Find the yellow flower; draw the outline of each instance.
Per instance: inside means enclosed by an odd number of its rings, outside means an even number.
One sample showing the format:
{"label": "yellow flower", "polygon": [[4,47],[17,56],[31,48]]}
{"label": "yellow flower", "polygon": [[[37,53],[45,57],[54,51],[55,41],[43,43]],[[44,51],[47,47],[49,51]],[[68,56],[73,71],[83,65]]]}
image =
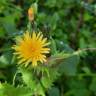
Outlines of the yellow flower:
{"label": "yellow flower", "polygon": [[18,64],[24,64],[25,66],[25,67],[30,63],[32,63],[33,66],[37,66],[38,63],[36,62],[41,62],[42,63],[46,62],[46,55],[45,54],[49,53],[50,49],[50,48],[45,47],[47,46],[51,43],[49,42],[47,42],[47,38],[43,38],[43,34],[40,32],[36,34],[34,31],[32,34],[29,34],[29,32],[27,32],[25,33],[24,34],[22,38],[21,37],[17,40],[17,44],[12,47],[16,52],[14,54],[18,55],[18,57],[20,61],[19,60]]}

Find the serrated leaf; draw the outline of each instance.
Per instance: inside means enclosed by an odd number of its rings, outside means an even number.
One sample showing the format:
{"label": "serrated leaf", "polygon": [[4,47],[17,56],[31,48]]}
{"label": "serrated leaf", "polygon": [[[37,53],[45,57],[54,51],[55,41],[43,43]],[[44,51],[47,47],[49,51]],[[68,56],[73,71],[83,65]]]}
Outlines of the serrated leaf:
{"label": "serrated leaf", "polygon": [[17,96],[31,96],[32,94],[31,90],[29,88],[25,87],[20,87],[20,86],[16,88],[13,86],[7,83],[2,83],[4,84],[0,84],[0,96],[14,96],[12,95]]}
{"label": "serrated leaf", "polygon": [[63,74],[68,75],[72,76],[76,75],[77,70],[77,66],[79,62],[79,56],[78,55],[74,55],[70,57],[63,60],[60,65],[59,68],[60,69],[59,72],[61,73],[65,73]]}
{"label": "serrated leaf", "polygon": [[32,91],[33,89],[33,93],[36,89],[37,83],[34,76],[33,77],[32,71],[25,69],[21,68],[23,69],[20,69],[20,71],[22,74],[22,78],[25,84],[30,88],[31,88]]}
{"label": "serrated leaf", "polygon": [[43,76],[40,81],[41,81],[41,82],[45,89],[46,87],[47,89],[51,87],[57,78],[58,78],[59,74],[57,69],[52,69],[54,68],[47,70],[49,71],[49,75]]}
{"label": "serrated leaf", "polygon": [[77,70],[77,66],[79,62],[79,55],[77,54],[73,54],[76,52],[74,52],[70,54],[69,53],[67,54],[62,52],[61,54],[59,53],[60,54],[56,54],[52,57],[50,57],[50,58],[47,63],[48,63],[49,67],[50,66],[58,67],[60,73],[62,74],[63,73],[67,75],[76,75]]}

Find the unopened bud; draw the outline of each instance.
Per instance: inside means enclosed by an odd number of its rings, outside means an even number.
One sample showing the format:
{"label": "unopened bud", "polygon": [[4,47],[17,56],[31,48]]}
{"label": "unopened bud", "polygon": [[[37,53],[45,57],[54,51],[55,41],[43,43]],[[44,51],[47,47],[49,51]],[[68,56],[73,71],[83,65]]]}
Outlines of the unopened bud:
{"label": "unopened bud", "polygon": [[33,21],[34,19],[34,9],[33,8],[29,8],[28,11],[28,15],[29,21]]}

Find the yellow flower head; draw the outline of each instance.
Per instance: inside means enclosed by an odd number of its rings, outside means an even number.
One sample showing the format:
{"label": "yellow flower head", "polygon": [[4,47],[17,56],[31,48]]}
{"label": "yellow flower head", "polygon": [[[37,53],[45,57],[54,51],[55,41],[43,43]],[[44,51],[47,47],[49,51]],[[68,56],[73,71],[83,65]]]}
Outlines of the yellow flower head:
{"label": "yellow flower head", "polygon": [[33,66],[37,66],[38,63],[36,62],[42,62],[40,63],[46,62],[46,58],[45,54],[48,53],[49,53],[50,49],[50,48],[45,47],[51,43],[47,42],[47,38],[43,38],[43,35],[40,31],[37,35],[34,31],[32,34],[29,34],[29,32],[27,32],[25,33],[24,34],[22,38],[21,37],[17,40],[17,44],[12,47],[16,52],[13,54],[17,54],[20,61],[19,60],[18,64],[24,64],[26,66],[30,63],[32,63]]}

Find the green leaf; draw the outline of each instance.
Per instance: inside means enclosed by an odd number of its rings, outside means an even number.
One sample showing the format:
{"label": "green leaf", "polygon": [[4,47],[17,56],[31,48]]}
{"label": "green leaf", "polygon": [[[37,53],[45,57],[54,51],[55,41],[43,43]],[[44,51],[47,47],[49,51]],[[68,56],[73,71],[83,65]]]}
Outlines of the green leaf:
{"label": "green leaf", "polygon": [[15,87],[7,83],[2,83],[4,84],[0,84],[0,96],[14,96],[12,95],[17,96],[32,96],[32,94],[31,90],[26,87],[20,87],[20,86],[15,88]]}
{"label": "green leaf", "polygon": [[79,62],[79,57],[76,55],[73,56],[68,58],[63,61],[60,66],[60,72],[63,73],[63,71],[65,75],[72,75],[70,76],[76,75],[77,71],[77,66]]}
{"label": "green leaf", "polygon": [[7,77],[3,75],[5,74],[1,71],[0,72],[0,79],[3,80],[1,79],[5,80],[6,78]]}
{"label": "green leaf", "polygon": [[86,89],[82,88],[84,89],[75,89],[71,90],[65,94],[63,95],[66,96],[90,96],[90,91]]}
{"label": "green leaf", "polygon": [[54,31],[55,30],[57,26],[57,22],[59,22],[59,18],[60,20],[59,15],[56,11],[53,15],[48,18],[49,25],[51,29],[51,31]]}
{"label": "green leaf", "polygon": [[3,56],[0,56],[0,68],[3,68],[8,66],[9,64],[9,62],[5,55],[1,55]]}
{"label": "green leaf", "polygon": [[80,48],[86,48],[87,47],[86,42],[84,38],[80,38],[80,40],[79,44]]}
{"label": "green leaf", "polygon": [[[27,86],[29,88],[32,90],[32,94],[36,94],[41,96],[45,96],[45,92],[40,82],[37,77],[32,74],[32,71],[30,71],[26,69],[21,69],[22,77],[22,78],[24,82]],[[35,73],[35,75],[36,75],[36,74]]]}
{"label": "green leaf", "polygon": [[[12,56],[12,52],[10,51],[5,51],[7,52],[3,52],[3,53],[0,57],[0,68],[4,68],[10,66],[11,64]],[[4,50],[7,50],[7,48],[3,47],[1,48]],[[7,47],[8,47],[8,46],[7,45]],[[6,49],[4,49],[4,48],[5,48]]]}
{"label": "green leaf", "polygon": [[51,38],[51,50],[52,48],[51,52],[52,54],[56,54],[57,53],[57,49],[55,40]]}
{"label": "green leaf", "polygon": [[[66,82],[71,90],[74,88],[75,89],[83,89],[84,88],[85,90],[87,83],[85,79],[79,79],[77,75],[76,77],[68,78]],[[70,82],[70,83],[69,84],[69,82]]]}
{"label": "green leaf", "polygon": [[[3,24],[4,28],[8,34],[8,35],[12,35],[12,33],[17,31],[16,28],[15,22],[15,18],[12,18],[12,15],[8,15],[10,16],[6,16],[5,18],[1,18],[3,19]],[[14,16],[13,15],[13,17],[14,17]]]}
{"label": "green leaf", "polygon": [[34,12],[34,14],[37,14],[38,10],[38,6],[37,3],[35,3],[30,6],[33,8]]}
{"label": "green leaf", "polygon": [[5,33],[6,33],[3,27],[0,27],[0,38],[1,38],[5,37]]}
{"label": "green leaf", "polygon": [[82,70],[87,74],[91,74],[91,70],[87,67],[83,67]]}
{"label": "green leaf", "polygon": [[92,82],[90,86],[90,90],[94,92],[96,95],[96,77],[93,77]]}
{"label": "green leaf", "polygon": [[67,54],[62,52],[60,55],[60,53],[53,55],[55,56],[50,57],[49,61],[48,59],[48,64],[49,66],[53,66],[58,68],[60,74],[65,73],[63,74],[74,76],[72,75],[76,75],[77,70],[77,66],[79,62],[79,54],[78,54],[74,52],[69,54],[70,53]]}
{"label": "green leaf", "polygon": [[35,89],[36,91],[36,86],[37,84],[31,71],[30,71],[26,69],[22,69],[24,68],[20,69],[20,70],[22,74],[22,78],[25,84],[34,91]]}
{"label": "green leaf", "polygon": [[60,96],[60,92],[58,88],[56,87],[51,87],[53,88],[49,89],[48,94],[49,92],[49,96]]}
{"label": "green leaf", "polygon": [[48,75],[42,76],[41,80],[40,80],[44,88],[46,89],[50,88],[58,77],[59,75],[58,70],[53,68],[51,68],[48,70],[49,74]]}
{"label": "green leaf", "polygon": [[93,18],[92,17],[90,14],[86,13],[84,15],[84,20],[86,21],[88,21]]}
{"label": "green leaf", "polygon": [[45,4],[46,6],[51,7],[55,7],[57,0],[48,0]]}

